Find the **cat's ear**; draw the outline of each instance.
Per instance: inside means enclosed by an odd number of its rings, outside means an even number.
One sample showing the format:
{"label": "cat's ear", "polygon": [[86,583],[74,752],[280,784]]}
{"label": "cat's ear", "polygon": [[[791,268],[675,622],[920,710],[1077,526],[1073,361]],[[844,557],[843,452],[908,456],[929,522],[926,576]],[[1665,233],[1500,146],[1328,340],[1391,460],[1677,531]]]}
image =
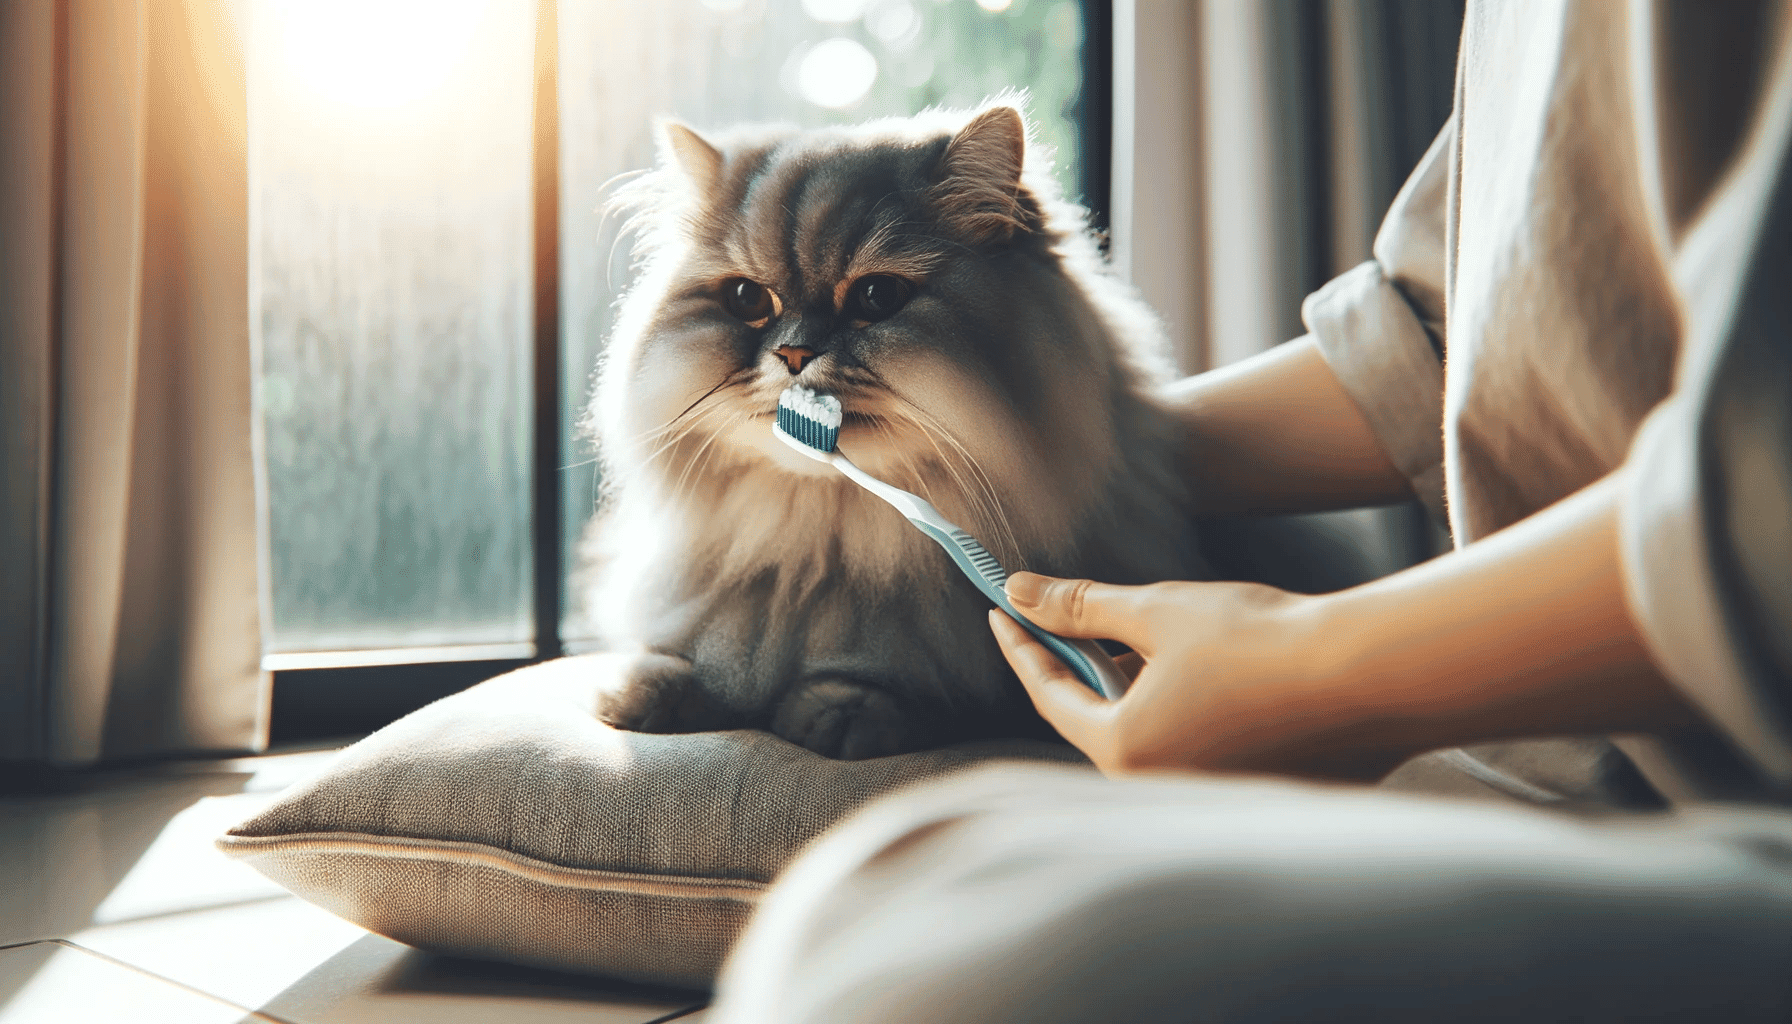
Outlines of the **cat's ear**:
{"label": "cat's ear", "polygon": [[1031,230],[1029,211],[1023,202],[1021,180],[1026,144],[1026,128],[1020,113],[1012,107],[997,106],[978,115],[950,141],[941,159],[940,178],[931,195],[942,217],[975,243],[1005,242],[1017,232]]}
{"label": "cat's ear", "polygon": [[719,179],[723,161],[722,153],[695,131],[682,123],[668,120],[660,123],[661,149],[665,162],[678,166],[701,191],[711,189]]}

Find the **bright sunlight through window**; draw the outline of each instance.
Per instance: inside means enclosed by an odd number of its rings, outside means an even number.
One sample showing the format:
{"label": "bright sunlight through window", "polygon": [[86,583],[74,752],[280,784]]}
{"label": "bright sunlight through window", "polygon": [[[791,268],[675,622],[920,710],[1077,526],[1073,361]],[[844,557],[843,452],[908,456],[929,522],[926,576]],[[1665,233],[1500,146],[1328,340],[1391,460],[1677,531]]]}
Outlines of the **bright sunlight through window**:
{"label": "bright sunlight through window", "polygon": [[493,16],[494,0],[263,0],[256,14],[268,21],[263,27],[274,44],[262,56],[276,65],[268,71],[331,101],[350,107],[397,107],[434,92],[474,60],[482,23]]}

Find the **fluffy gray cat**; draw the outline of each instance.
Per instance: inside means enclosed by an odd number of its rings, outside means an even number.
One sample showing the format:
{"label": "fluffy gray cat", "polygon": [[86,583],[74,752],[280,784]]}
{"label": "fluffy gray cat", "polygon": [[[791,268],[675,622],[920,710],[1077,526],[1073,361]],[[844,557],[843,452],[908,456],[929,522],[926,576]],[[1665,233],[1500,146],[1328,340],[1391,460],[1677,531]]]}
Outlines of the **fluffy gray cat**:
{"label": "fluffy gray cat", "polygon": [[865,759],[974,736],[1043,732],[986,626],[987,602],[924,535],[834,470],[790,451],[770,433],[779,394],[793,382],[838,395],[848,413],[838,447],[870,474],[925,497],[981,540],[1007,567],[1125,582],[1204,578],[1183,484],[1173,468],[1180,428],[1148,395],[1162,376],[1161,333],[1151,313],[1105,269],[1079,209],[1060,200],[1044,160],[1029,156],[1026,125],[1014,106],[996,105],[971,115],[939,111],[838,130],[740,129],[706,139],[676,123],[663,126],[661,165],[618,195],[637,240],[637,279],[622,303],[587,423],[600,442],[605,508],[585,541],[584,608],[611,649],[641,652],[603,699],[599,715],[617,727],[658,733],[760,727],[827,756]]}

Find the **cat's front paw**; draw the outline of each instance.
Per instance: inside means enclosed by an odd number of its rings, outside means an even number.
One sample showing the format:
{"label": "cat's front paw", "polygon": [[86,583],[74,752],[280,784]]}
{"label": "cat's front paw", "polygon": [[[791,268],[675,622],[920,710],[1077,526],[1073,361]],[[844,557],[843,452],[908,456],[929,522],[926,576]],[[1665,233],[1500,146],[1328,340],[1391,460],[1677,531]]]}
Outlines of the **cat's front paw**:
{"label": "cat's front paw", "polygon": [[928,731],[911,712],[906,712],[886,691],[847,679],[827,678],[804,683],[787,695],[775,710],[771,732],[821,755],[842,760],[858,760],[895,754],[919,748],[928,737]]}
{"label": "cat's front paw", "polygon": [[688,660],[670,655],[651,653],[638,656],[623,667],[614,680],[599,692],[596,709],[598,718],[613,727],[630,731],[652,733],[684,733],[716,730],[728,727],[727,711],[706,692]]}

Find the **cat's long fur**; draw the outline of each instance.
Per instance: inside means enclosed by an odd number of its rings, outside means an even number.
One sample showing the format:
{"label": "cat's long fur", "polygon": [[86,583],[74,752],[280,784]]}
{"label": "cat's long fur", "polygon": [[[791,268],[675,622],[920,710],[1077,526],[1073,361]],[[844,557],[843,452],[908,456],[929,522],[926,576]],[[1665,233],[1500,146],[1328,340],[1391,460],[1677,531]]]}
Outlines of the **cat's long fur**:
{"label": "cat's long fur", "polygon": [[[1005,566],[1125,582],[1201,577],[1184,486],[1172,468],[1177,426],[1145,393],[1163,374],[1161,331],[1149,311],[1105,269],[1078,208],[1064,202],[1014,108],[1002,101],[975,113],[941,111],[836,130],[741,129],[707,140],[678,125],[664,126],[661,165],[622,191],[637,238],[637,280],[623,301],[590,415],[606,478],[605,511],[586,541],[586,610],[612,647],[645,651],[632,676],[609,695],[602,714],[617,725],[654,731],[759,726],[832,756],[869,757],[969,735],[1028,730],[1038,725],[984,622],[988,604],[933,545],[886,506],[834,472],[783,449],[769,431],[779,393],[793,381],[840,395],[850,415],[839,446],[872,474],[924,496],[982,540]],[[880,272],[917,282],[913,297],[894,317],[877,323],[851,322],[840,310],[855,279]],[[741,277],[769,287],[779,299],[778,315],[756,328],[726,310],[719,289]],[[798,344],[823,353],[794,377],[773,348]]]}

